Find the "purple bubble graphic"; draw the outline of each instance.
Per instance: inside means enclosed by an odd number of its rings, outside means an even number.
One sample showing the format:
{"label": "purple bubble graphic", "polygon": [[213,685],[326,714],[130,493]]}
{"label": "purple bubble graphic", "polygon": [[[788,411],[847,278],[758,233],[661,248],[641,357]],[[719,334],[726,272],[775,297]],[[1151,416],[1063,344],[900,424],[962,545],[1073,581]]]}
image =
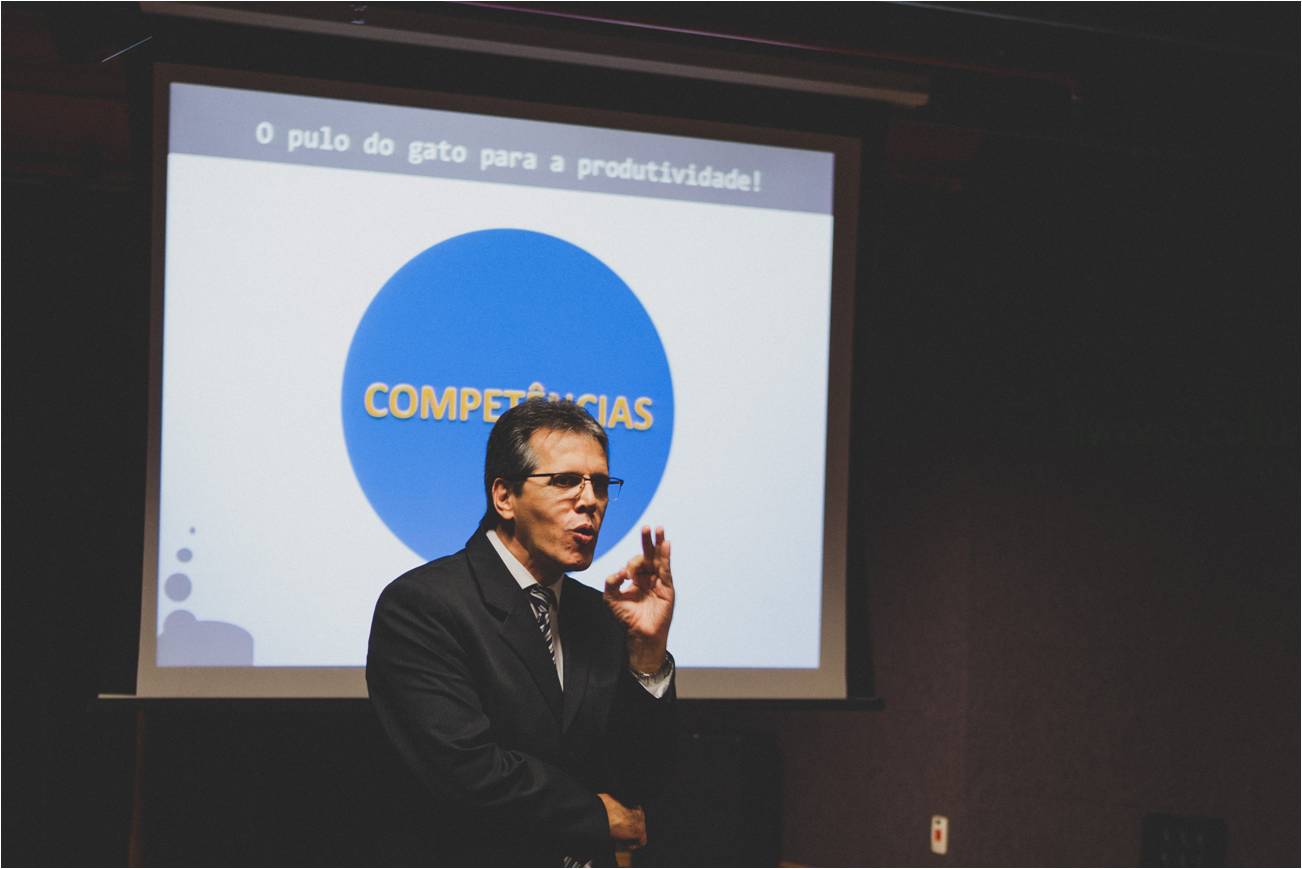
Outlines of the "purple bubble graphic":
{"label": "purple bubble graphic", "polygon": [[168,598],[178,602],[185,600],[191,595],[192,585],[190,578],[182,573],[174,573],[165,580],[164,590]]}
{"label": "purple bubble graphic", "polygon": [[222,622],[198,620],[192,612],[177,609],[166,617],[163,633],[158,635],[156,660],[159,666],[186,666],[190,667],[213,666],[253,666],[254,640],[250,633],[236,625]]}
{"label": "purple bubble graphic", "polygon": [[176,554],[177,559],[182,562],[189,562],[193,556],[193,554],[189,548],[181,548]]}
{"label": "purple bubble graphic", "polygon": [[164,632],[183,630],[196,623],[197,619],[191,612],[184,610],[177,610],[168,615],[164,623]]}

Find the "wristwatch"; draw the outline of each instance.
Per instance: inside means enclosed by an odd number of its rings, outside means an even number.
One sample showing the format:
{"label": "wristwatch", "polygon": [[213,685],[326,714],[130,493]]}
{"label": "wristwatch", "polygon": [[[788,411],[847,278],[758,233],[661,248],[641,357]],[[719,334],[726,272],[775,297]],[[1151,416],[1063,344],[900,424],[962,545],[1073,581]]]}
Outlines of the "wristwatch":
{"label": "wristwatch", "polygon": [[637,679],[644,684],[661,680],[669,676],[674,672],[675,666],[674,660],[671,653],[666,652],[665,658],[658,670],[653,673],[645,673],[629,667]]}

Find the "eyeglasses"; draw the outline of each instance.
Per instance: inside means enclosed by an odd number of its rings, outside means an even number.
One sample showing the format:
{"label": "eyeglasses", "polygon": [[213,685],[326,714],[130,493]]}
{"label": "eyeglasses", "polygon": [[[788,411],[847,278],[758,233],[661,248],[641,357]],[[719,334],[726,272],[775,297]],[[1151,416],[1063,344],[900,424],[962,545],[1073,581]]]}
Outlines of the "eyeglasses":
{"label": "eyeglasses", "polygon": [[563,499],[577,498],[581,495],[582,487],[585,481],[590,484],[594,497],[599,501],[613,501],[617,499],[624,482],[622,479],[599,474],[595,475],[584,475],[574,472],[531,473],[517,479],[549,478],[546,484],[555,495]]}

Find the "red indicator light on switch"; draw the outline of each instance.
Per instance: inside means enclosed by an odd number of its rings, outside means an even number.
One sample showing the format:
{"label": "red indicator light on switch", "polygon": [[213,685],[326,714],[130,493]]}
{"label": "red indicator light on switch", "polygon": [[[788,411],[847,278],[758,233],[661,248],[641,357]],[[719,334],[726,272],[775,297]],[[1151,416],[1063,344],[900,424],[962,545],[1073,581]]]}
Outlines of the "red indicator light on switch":
{"label": "red indicator light on switch", "polygon": [[948,854],[948,820],[946,816],[937,815],[932,817],[931,825],[930,849],[932,853],[940,855]]}

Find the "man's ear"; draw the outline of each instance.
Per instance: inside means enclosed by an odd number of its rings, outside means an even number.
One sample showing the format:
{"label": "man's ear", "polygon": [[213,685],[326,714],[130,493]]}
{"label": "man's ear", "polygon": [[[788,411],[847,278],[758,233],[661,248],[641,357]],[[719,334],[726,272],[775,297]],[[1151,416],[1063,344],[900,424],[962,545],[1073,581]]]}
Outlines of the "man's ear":
{"label": "man's ear", "polygon": [[510,521],[514,519],[513,493],[509,484],[503,478],[498,478],[493,481],[492,492],[492,499],[494,507],[500,518],[505,521]]}

